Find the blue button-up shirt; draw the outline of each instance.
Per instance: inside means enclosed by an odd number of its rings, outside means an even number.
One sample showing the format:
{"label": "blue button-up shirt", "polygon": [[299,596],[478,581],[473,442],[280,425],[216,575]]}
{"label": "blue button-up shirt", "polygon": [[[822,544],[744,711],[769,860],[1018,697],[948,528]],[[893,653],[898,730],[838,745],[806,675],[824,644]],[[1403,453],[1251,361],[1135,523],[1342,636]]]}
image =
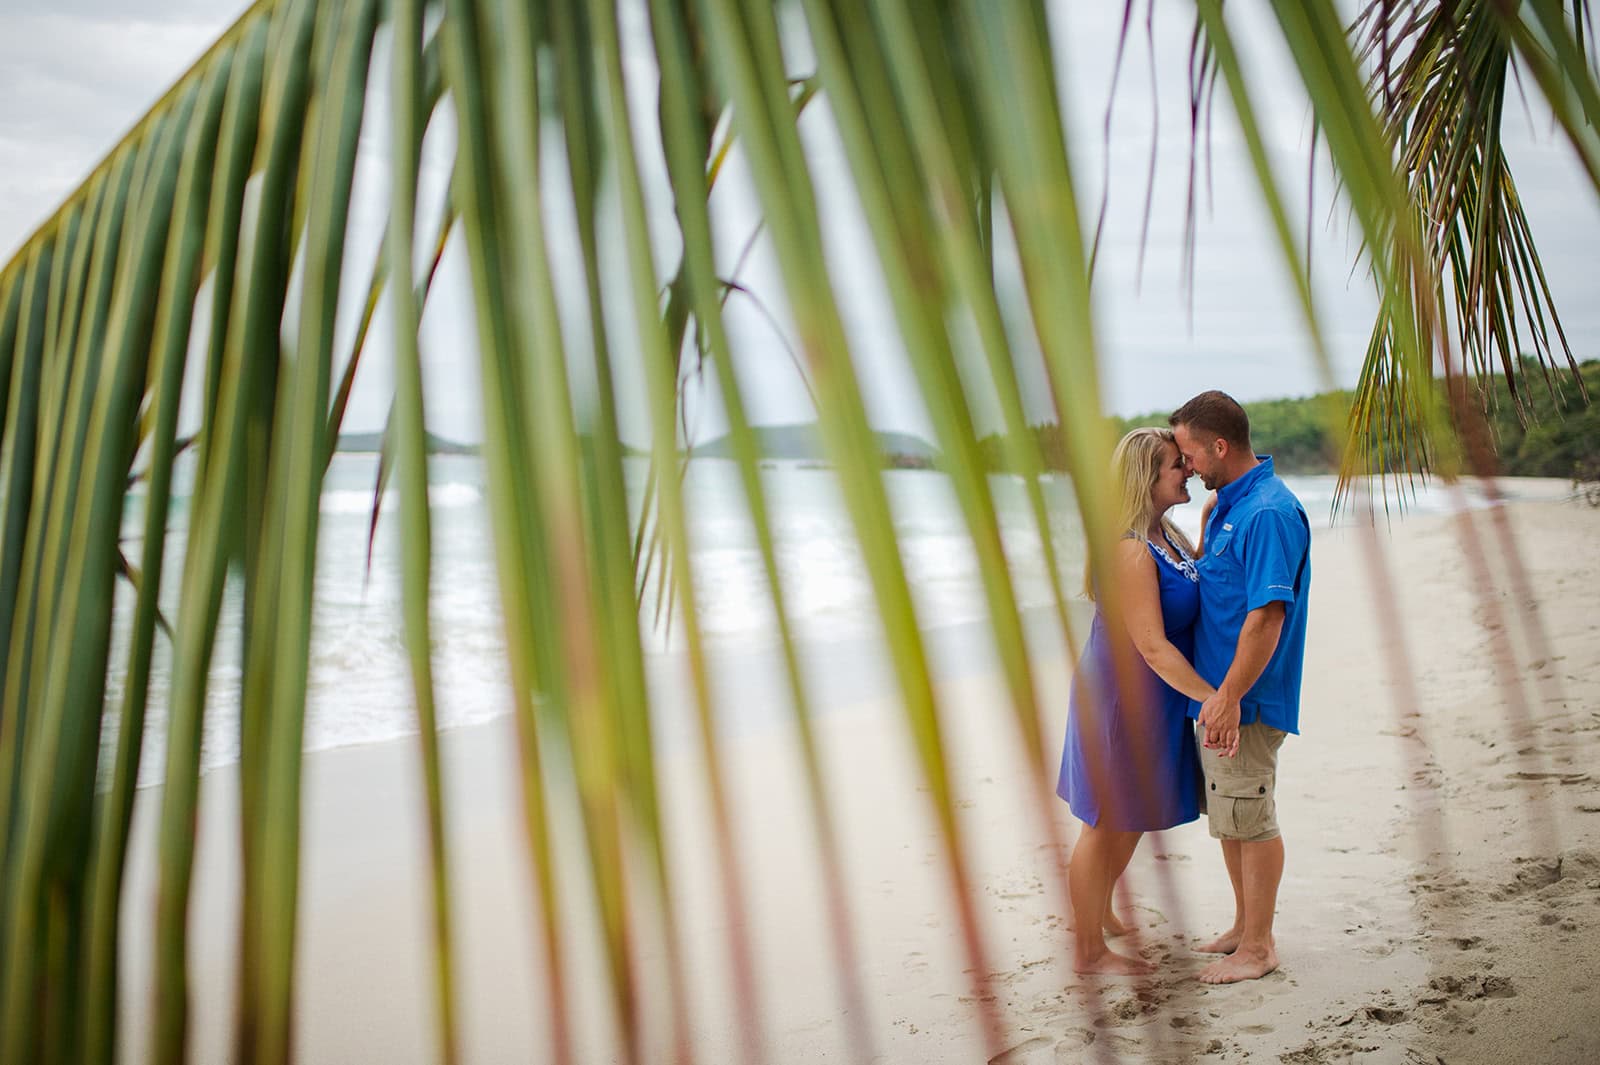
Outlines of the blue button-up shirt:
{"label": "blue button-up shirt", "polygon": [[[1259,722],[1289,733],[1298,733],[1298,713],[1304,655],[1310,573],[1310,525],[1302,505],[1274,471],[1271,456],[1257,456],[1261,460],[1248,473],[1218,490],[1218,499],[1205,527],[1203,556],[1196,562],[1200,576],[1201,609],[1195,637],[1195,669],[1210,685],[1220,685],[1232,663],[1243,623],[1249,612],[1273,602],[1285,603],[1285,619],[1275,652],[1259,678],[1241,700],[1241,724]],[[1189,716],[1197,718],[1201,704],[1191,701]]]}

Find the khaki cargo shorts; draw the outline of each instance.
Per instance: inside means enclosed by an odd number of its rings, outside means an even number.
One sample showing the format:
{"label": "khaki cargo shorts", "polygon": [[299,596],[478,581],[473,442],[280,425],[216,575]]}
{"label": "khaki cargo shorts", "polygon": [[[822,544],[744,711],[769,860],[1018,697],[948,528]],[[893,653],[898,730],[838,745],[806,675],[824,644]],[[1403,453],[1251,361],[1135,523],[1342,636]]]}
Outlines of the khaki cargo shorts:
{"label": "khaki cargo shorts", "polygon": [[1271,840],[1281,833],[1276,819],[1275,786],[1278,752],[1287,733],[1259,723],[1252,723],[1241,727],[1239,750],[1233,758],[1224,757],[1204,746],[1204,729],[1197,725],[1197,739],[1204,781],[1204,799],[1211,836],[1218,839],[1257,842]]}

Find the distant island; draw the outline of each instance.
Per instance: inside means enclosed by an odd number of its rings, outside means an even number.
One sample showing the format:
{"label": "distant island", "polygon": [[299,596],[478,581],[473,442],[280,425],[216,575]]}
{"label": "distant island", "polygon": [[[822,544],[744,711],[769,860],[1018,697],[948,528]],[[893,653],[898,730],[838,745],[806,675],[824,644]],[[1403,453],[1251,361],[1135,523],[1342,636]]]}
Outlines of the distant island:
{"label": "distant island", "polygon": [[[335,450],[339,452],[368,453],[378,453],[382,450],[384,434],[380,432],[361,432],[357,433],[340,433]],[[428,454],[477,455],[480,451],[479,445],[464,444],[438,436],[430,432],[426,434],[426,450]]]}
{"label": "distant island", "polygon": [[[1496,376],[1491,389],[1488,420],[1501,475],[1594,480],[1600,471],[1600,359],[1581,362],[1579,372],[1589,399],[1585,399],[1569,373],[1551,373],[1548,385],[1543,372],[1525,359],[1525,403],[1531,412],[1526,426],[1519,420],[1504,381]],[[1336,473],[1340,449],[1326,437],[1325,427],[1330,407],[1342,418],[1351,405],[1352,392],[1341,391],[1300,398],[1276,399],[1244,403],[1257,449],[1273,455],[1277,472],[1300,475]],[[1047,469],[1066,470],[1064,440],[1059,425],[1047,423],[1030,427]],[[1128,417],[1111,417],[1111,426],[1118,437],[1134,427],[1167,424],[1168,410]],[[981,442],[987,467],[998,472],[1008,471],[1001,435],[985,436]]]}
{"label": "distant island", "polygon": [[[759,456],[764,459],[827,462],[827,455],[818,426],[814,423],[753,427]],[[925,440],[910,434],[894,432],[873,432],[885,465],[894,468],[930,469],[939,466],[939,451]],[[725,435],[694,446],[689,452],[690,458],[733,458],[732,439]]]}
{"label": "distant island", "polygon": [[[824,463],[828,458],[816,423],[756,427],[757,449],[761,459]],[[894,432],[874,432],[885,466],[897,468],[930,469],[938,465],[939,453],[931,444],[914,435]],[[339,434],[336,451],[348,453],[380,453],[383,445],[383,432],[356,432]],[[456,442],[429,432],[426,439],[427,453],[434,454],[478,456],[481,451],[481,445]],[[733,458],[731,438],[725,435],[695,446],[683,453],[686,458]],[[623,454],[627,457],[649,457],[650,452],[624,443]],[[588,451],[588,437],[581,437],[584,452]]]}

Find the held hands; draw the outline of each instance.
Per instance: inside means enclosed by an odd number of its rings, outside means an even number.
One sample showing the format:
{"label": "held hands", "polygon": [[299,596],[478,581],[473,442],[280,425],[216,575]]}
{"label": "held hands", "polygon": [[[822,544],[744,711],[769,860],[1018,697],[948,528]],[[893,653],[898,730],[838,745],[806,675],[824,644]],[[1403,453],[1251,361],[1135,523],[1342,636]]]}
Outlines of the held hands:
{"label": "held hands", "polygon": [[1216,692],[1204,701],[1198,719],[1205,730],[1204,747],[1218,751],[1221,757],[1234,757],[1239,750],[1241,709],[1239,701]]}

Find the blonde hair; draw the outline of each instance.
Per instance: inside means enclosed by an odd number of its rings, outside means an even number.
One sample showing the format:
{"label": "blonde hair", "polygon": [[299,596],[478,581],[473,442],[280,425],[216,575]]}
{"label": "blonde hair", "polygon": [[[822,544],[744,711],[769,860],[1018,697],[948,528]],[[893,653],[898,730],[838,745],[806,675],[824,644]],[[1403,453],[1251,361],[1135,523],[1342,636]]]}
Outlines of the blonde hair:
{"label": "blonde hair", "polygon": [[[1167,459],[1166,446],[1177,447],[1174,432],[1169,428],[1143,427],[1129,431],[1117,444],[1112,455],[1111,473],[1116,509],[1116,530],[1148,543],[1148,531],[1157,517],[1157,510],[1153,497],[1153,489]],[[1167,538],[1190,554],[1194,552],[1193,544],[1164,514],[1160,519],[1160,525]],[[1086,562],[1084,586],[1085,594],[1092,601],[1095,597],[1092,567]]]}

